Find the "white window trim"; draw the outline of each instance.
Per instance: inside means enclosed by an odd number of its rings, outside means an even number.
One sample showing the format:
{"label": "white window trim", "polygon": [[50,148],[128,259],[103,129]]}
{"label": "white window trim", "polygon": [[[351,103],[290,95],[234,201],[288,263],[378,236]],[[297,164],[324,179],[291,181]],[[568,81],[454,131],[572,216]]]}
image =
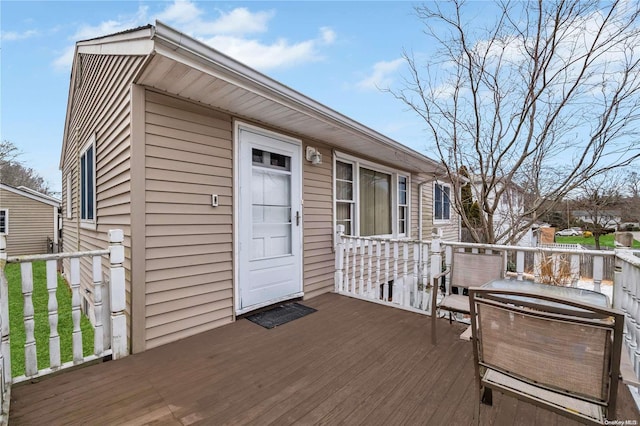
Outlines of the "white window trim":
{"label": "white window trim", "polygon": [[0,209],[0,211],[4,212],[5,214],[5,228],[4,232],[0,232],[0,235],[9,235],[9,210],[7,209]]}
{"label": "white window trim", "polygon": [[66,217],[67,219],[71,219],[73,215],[72,208],[72,185],[71,172],[68,172],[66,179]]}
{"label": "white window trim", "polygon": [[[440,182],[436,180],[433,182],[432,189],[432,216],[434,224],[448,224],[452,223],[453,214],[452,213],[452,201],[451,197],[452,191],[452,185],[444,182]],[[435,204],[435,189],[436,185],[438,185],[449,188],[449,219],[436,219]]]}
{"label": "white window trim", "polygon": [[88,142],[84,145],[80,151],[79,158],[79,168],[80,166],[81,158],[92,145],[93,147],[93,199],[93,219],[82,219],[81,203],[82,195],[82,187],[83,183],[81,181],[82,177],[80,172],[78,172],[79,186],[78,184],[79,204],[78,208],[80,221],[80,227],[82,228],[95,230],[97,228],[96,224],[97,196],[96,167],[97,161],[96,140],[95,135],[92,135]]}
{"label": "white window trim", "polygon": [[[333,175],[332,179],[333,193],[333,226],[335,231],[337,219],[336,161],[348,163],[354,165],[353,182],[353,196],[354,204],[352,224],[355,236],[359,236],[360,232],[359,172],[360,167],[391,175],[391,183],[392,187],[391,196],[391,210],[392,234],[377,235],[369,237],[402,238],[410,238],[411,234],[411,173],[379,164],[337,151],[334,151],[333,160]],[[398,175],[407,178],[407,222],[406,227],[408,231],[404,234],[398,234]]]}

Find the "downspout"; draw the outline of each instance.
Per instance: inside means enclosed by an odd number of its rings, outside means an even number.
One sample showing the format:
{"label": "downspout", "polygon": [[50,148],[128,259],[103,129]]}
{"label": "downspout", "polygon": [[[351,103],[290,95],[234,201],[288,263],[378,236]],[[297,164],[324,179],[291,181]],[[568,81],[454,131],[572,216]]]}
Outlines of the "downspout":
{"label": "downspout", "polygon": [[[423,187],[426,182],[424,181],[418,184],[418,210],[419,208],[418,215],[418,239],[422,242],[423,236]],[[420,245],[420,251],[422,251],[422,245]],[[422,255],[422,253],[419,254]]]}

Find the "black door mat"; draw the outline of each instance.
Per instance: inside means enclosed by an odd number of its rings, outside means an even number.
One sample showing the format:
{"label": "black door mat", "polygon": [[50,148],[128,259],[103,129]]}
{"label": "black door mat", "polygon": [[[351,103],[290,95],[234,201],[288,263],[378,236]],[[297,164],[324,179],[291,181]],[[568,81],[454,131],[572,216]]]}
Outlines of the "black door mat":
{"label": "black door mat", "polygon": [[247,316],[246,319],[268,329],[271,329],[307,315],[316,311],[316,309],[296,303],[287,303],[262,312]]}

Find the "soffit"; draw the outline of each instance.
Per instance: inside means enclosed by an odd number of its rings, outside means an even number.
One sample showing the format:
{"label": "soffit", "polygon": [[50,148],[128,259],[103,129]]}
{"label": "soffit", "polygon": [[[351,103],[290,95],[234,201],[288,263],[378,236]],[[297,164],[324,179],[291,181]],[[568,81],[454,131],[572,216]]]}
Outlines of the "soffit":
{"label": "soffit", "polygon": [[343,150],[382,162],[410,172],[432,174],[437,167],[436,162],[351,120],[315,102],[306,103],[292,98],[300,94],[282,86],[291,92],[273,90],[254,77],[245,75],[191,51],[186,51],[163,40],[156,40],[154,52],[143,72],[136,79],[136,83],[216,108],[237,117],[251,120],[289,133],[323,142]]}

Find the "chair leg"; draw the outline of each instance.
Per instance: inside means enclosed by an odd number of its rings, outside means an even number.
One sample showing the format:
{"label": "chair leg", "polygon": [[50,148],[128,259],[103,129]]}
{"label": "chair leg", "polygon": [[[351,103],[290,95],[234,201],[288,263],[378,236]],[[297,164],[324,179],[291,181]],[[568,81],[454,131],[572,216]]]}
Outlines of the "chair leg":
{"label": "chair leg", "polygon": [[449,323],[452,324],[452,314],[450,310],[449,313]]}
{"label": "chair leg", "polygon": [[492,389],[487,387],[484,387],[481,397],[482,402],[486,405],[492,406]]}

